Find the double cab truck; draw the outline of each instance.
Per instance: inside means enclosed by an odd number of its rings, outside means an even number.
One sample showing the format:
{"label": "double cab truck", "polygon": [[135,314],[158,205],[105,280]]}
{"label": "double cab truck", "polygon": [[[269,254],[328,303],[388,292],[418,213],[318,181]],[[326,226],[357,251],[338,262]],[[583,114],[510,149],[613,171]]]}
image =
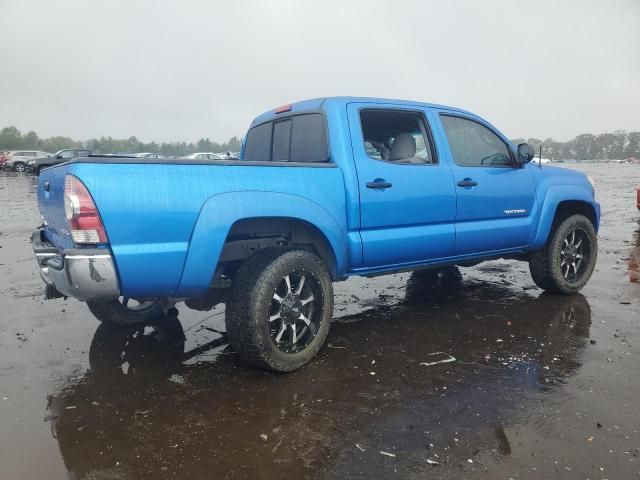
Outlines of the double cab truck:
{"label": "double cab truck", "polygon": [[76,158],[43,171],[38,182],[38,203],[44,222],[32,235],[33,248],[49,294],[71,296],[85,302],[99,320],[119,325],[143,323],[174,314],[176,302],[225,293],[227,336],[232,347],[245,361],[264,369],[287,372],[301,367],[317,353],[328,335],[333,309],[333,283],[354,275],[369,276],[455,265],[467,266],[499,257],[527,261],[534,281],[543,290],[560,294],[571,294],[583,288],[595,268],[600,211],[592,181],[581,172],[533,163],[533,149],[527,144],[514,145],[485,119],[457,108],[409,101],[340,97],[308,100],[274,109],[255,118],[246,134],[239,159],[229,160],[107,158],[94,156]]}

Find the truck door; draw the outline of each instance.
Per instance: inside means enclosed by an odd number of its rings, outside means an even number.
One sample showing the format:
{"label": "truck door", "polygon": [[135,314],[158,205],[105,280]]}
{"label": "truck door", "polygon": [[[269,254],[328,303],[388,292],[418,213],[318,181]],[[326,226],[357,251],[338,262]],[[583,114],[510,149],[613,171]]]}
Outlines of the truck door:
{"label": "truck door", "polygon": [[527,245],[532,226],[532,211],[535,199],[535,189],[532,175],[528,168],[519,168],[515,162],[515,153],[506,140],[489,125],[476,118],[442,110],[438,114],[442,144],[449,146],[447,154],[456,186],[457,200],[455,255],[461,255],[520,247]]}
{"label": "truck door", "polygon": [[400,265],[444,257],[451,255],[454,239],[454,227],[456,207],[455,189],[450,168],[439,160],[439,154],[433,141],[428,111],[413,107],[391,104],[351,103],[348,107],[348,115],[354,160],[356,166],[360,199],[360,222],[364,264],[365,268]]}

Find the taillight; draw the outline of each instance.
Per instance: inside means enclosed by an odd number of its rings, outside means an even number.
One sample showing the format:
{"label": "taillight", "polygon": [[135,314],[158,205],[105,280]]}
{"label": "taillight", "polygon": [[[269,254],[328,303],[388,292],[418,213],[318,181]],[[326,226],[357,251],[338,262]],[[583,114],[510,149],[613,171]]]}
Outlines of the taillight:
{"label": "taillight", "polygon": [[74,243],[83,244],[107,243],[107,236],[102,222],[97,209],[93,200],[83,183],[77,177],[70,175],[66,175],[65,179],[64,196],[64,201],[65,215],[70,228],[71,235]]}

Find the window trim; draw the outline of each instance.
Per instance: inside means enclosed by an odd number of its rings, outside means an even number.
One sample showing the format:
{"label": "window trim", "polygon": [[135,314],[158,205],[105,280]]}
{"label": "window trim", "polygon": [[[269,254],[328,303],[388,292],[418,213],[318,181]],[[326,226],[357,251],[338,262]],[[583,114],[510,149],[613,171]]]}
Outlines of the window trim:
{"label": "window trim", "polygon": [[[457,167],[466,168],[517,168],[517,164],[510,144],[503,139],[502,135],[491,126],[475,118],[455,113],[443,112],[438,113],[444,134],[447,141],[447,145],[453,162]],[[454,156],[445,126],[440,118],[445,116],[463,119],[477,124],[485,128],[495,135],[506,147],[509,154],[511,165],[464,165],[458,164]]]}
{"label": "window trim", "polygon": [[[378,107],[364,106],[358,109],[358,117],[362,142],[360,142],[360,146],[366,157],[372,160],[400,166],[411,166],[420,167],[427,166],[434,167],[440,165],[440,160],[437,154],[435,147],[432,131],[424,111],[417,109]],[[391,113],[406,113],[416,115],[420,120],[421,133],[425,136],[429,143],[429,148],[431,152],[431,157],[435,162],[417,164],[400,162],[375,158],[369,155],[364,145],[365,140],[362,125],[362,113],[366,111],[379,111]]]}

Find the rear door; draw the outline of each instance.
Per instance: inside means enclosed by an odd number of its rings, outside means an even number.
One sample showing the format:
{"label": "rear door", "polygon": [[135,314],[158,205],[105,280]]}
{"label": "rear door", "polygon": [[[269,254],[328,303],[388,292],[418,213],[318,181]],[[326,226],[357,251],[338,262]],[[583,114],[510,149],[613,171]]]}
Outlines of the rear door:
{"label": "rear door", "polygon": [[352,103],[348,105],[348,116],[354,159],[357,173],[360,198],[360,222],[364,264],[365,268],[372,268],[422,262],[450,255],[455,237],[454,226],[456,206],[455,190],[449,166],[440,161],[433,141],[427,109],[391,104]]}
{"label": "rear door", "polygon": [[519,168],[515,162],[515,153],[506,139],[488,124],[477,118],[443,110],[439,112],[439,125],[444,145],[449,145],[448,154],[457,194],[456,235],[454,254],[459,255],[488,252],[525,246],[528,242],[532,226],[532,211],[535,199],[535,189],[532,175],[528,168]]}

